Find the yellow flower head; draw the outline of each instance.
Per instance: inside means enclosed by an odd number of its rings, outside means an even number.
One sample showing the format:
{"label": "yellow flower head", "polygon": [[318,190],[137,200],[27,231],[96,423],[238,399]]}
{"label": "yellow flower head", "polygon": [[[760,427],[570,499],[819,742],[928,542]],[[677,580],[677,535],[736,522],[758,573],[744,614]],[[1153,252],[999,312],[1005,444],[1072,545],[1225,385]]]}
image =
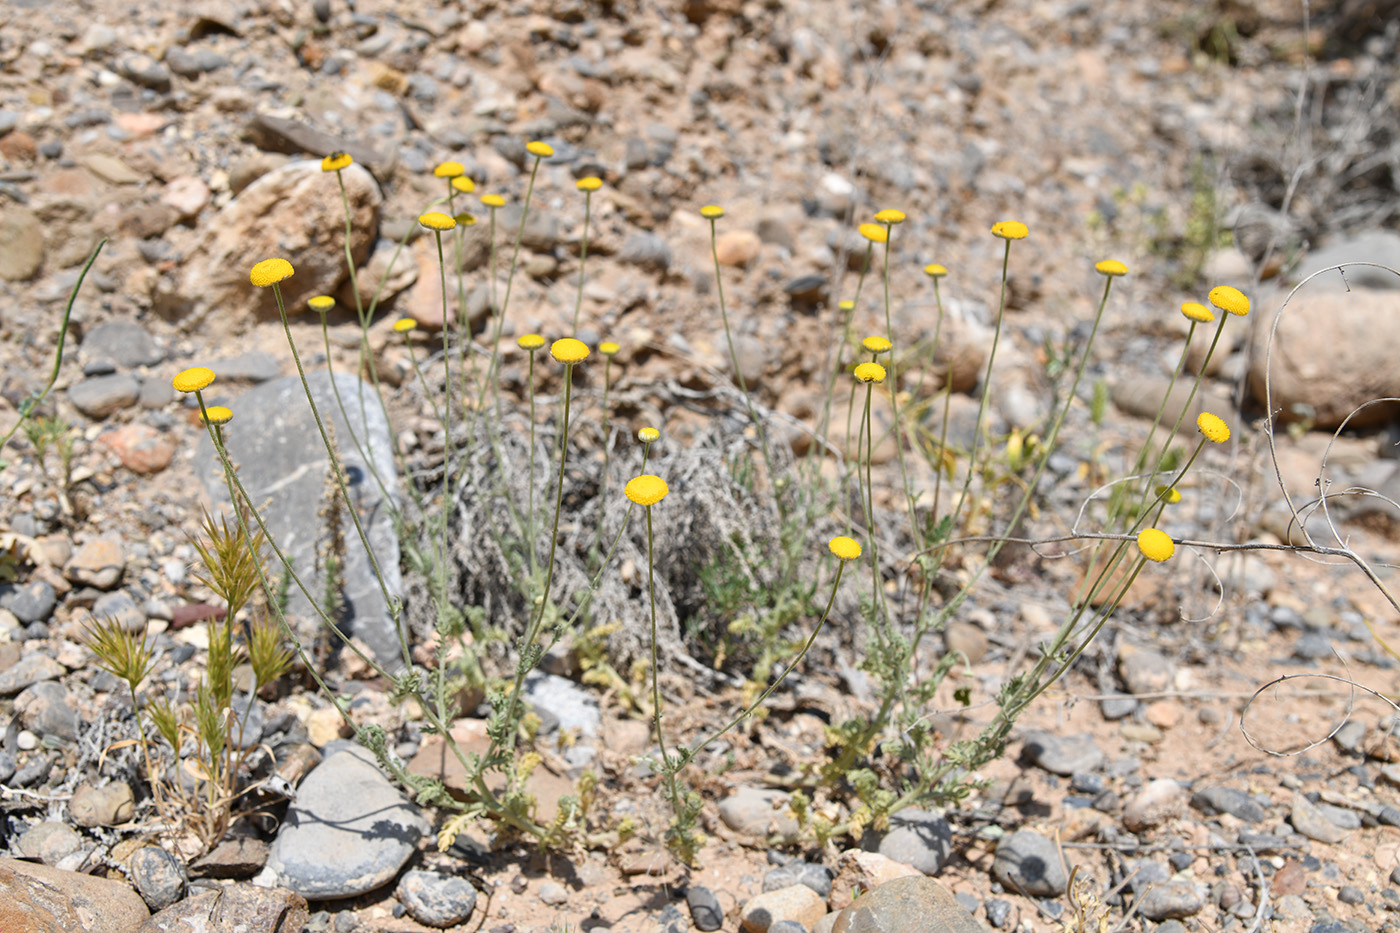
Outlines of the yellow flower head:
{"label": "yellow flower head", "polygon": [[321,168],[323,172],[339,171],[351,165],[353,161],[352,157],[345,153],[337,151],[330,154],[322,159]]}
{"label": "yellow flower head", "polygon": [[947,275],[947,271],[945,267],[936,263],[930,263],[924,267],[924,272],[929,276],[933,278],[939,278]]}
{"label": "yellow flower head", "polygon": [[866,362],[855,367],[854,375],[857,380],[863,383],[882,383],[886,376],[886,369],[879,364],[872,362]]}
{"label": "yellow flower head", "polygon": [[436,231],[450,230],[456,226],[456,221],[453,217],[441,212],[434,211],[422,214],[418,219],[421,226]]}
{"label": "yellow flower head", "polygon": [[541,335],[532,333],[524,335],[516,341],[521,348],[533,353],[541,348],[546,344],[546,339]]}
{"label": "yellow flower head", "polygon": [[395,332],[403,334],[410,332],[416,328],[417,324],[413,318],[406,317],[398,320],[392,325]]}
{"label": "yellow flower head", "polygon": [[233,413],[229,408],[222,406],[208,406],[200,417],[205,424],[222,425],[226,424],[232,419]]}
{"label": "yellow flower head", "polygon": [[287,260],[280,258],[271,258],[259,262],[251,269],[250,280],[255,287],[266,287],[292,276],[294,272],[292,265]]}
{"label": "yellow flower head", "polygon": [[501,195],[495,194],[486,194],[481,197],[481,202],[490,208],[499,208],[504,206],[505,200]]}
{"label": "yellow flower head", "polygon": [[888,240],[888,227],[877,223],[861,223],[858,228],[859,233],[868,240],[874,243],[886,243]]}
{"label": "yellow flower head", "polygon": [[890,208],[881,210],[874,215],[874,219],[881,223],[892,225],[902,223],[906,218],[905,213],[897,209]]}
{"label": "yellow flower head", "polygon": [[699,212],[704,219],[715,220],[723,217],[725,213],[724,209],[720,206],[714,204],[703,206]]}
{"label": "yellow flower head", "polygon": [[639,430],[637,434],[639,441],[648,444],[652,443],[659,439],[660,435],[659,430],[653,427],[644,427]]}
{"label": "yellow flower head", "polygon": [[462,212],[453,217],[457,224],[464,227],[474,226],[477,221],[476,217],[470,213]]}
{"label": "yellow flower head", "polygon": [[610,341],[601,343],[598,349],[603,355],[611,357],[617,354],[620,350],[619,344]]}
{"label": "yellow flower head", "polygon": [[1198,428],[1208,441],[1219,444],[1229,441],[1230,429],[1223,419],[1209,412],[1202,412],[1197,421]]}
{"label": "yellow flower head", "polygon": [[862,342],[862,346],[868,351],[874,353],[881,353],[889,351],[892,345],[888,339],[882,336],[868,336]]}
{"label": "yellow flower head", "polygon": [[465,168],[462,163],[449,160],[439,164],[434,168],[433,173],[435,177],[452,179],[461,176],[465,174]]}
{"label": "yellow flower head", "polygon": [[1147,528],[1140,532],[1137,537],[1138,547],[1145,558],[1157,562],[1164,562],[1173,556],[1175,548],[1173,540],[1164,532],[1155,528]]}
{"label": "yellow flower head", "polygon": [[581,362],[589,355],[590,351],[586,344],[574,338],[563,338],[554,342],[551,347],[551,354],[556,361],[567,364],[571,364]]}
{"label": "yellow flower head", "polygon": [[600,189],[603,183],[601,179],[595,176],[590,176],[581,178],[576,181],[576,188],[581,191],[590,192],[595,191]]}
{"label": "yellow flower head", "polygon": [[1128,267],[1120,261],[1109,259],[1096,263],[1095,268],[1098,272],[1108,277],[1128,275]]}
{"label": "yellow flower head", "polygon": [[1177,504],[1182,500],[1182,495],[1178,489],[1174,486],[1158,485],[1155,490],[1165,503],[1170,504]]}
{"label": "yellow flower head", "polygon": [[629,481],[625,487],[625,493],[628,499],[637,504],[650,506],[658,502],[668,494],[669,490],[665,481],[657,476],[649,474],[642,474]]}
{"label": "yellow flower head", "polygon": [[322,313],[329,311],[335,305],[335,299],[327,295],[318,295],[308,299],[308,306],[313,310]]}
{"label": "yellow flower head", "polygon": [[541,141],[532,141],[527,144],[526,148],[529,153],[539,158],[551,157],[554,153],[553,147]]}
{"label": "yellow flower head", "polygon": [[995,224],[992,228],[993,235],[1008,240],[1025,238],[1028,234],[1028,228],[1024,223],[1017,221],[1002,221]]}
{"label": "yellow flower head", "polygon": [[179,392],[188,393],[201,390],[211,384],[215,378],[213,370],[206,367],[193,367],[178,373],[172,380],[173,387]]}
{"label": "yellow flower head", "polygon": [[464,175],[459,175],[451,179],[451,186],[456,190],[463,193],[471,193],[475,191],[475,184],[472,179]]}
{"label": "yellow flower head", "polygon": [[1214,321],[1215,317],[1212,311],[1201,303],[1188,301],[1182,304],[1181,309],[1184,316],[1192,321],[1202,323],[1209,323]]}
{"label": "yellow flower head", "polygon": [[847,299],[840,301],[838,306],[841,311],[849,311],[853,310],[855,306],[855,301]]}
{"label": "yellow flower head", "polygon": [[842,561],[850,561],[859,558],[862,552],[862,546],[854,539],[847,536],[836,536],[829,541],[829,549],[832,554]]}
{"label": "yellow flower head", "polygon": [[1242,316],[1248,315],[1250,308],[1250,301],[1241,291],[1230,286],[1217,286],[1208,293],[1208,300],[1216,307],[1233,315]]}

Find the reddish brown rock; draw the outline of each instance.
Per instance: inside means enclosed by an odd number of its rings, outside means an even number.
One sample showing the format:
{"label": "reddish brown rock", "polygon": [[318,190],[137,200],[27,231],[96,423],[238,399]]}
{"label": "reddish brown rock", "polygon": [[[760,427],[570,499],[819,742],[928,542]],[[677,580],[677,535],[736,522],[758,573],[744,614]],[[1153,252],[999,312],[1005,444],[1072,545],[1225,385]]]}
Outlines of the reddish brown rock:
{"label": "reddish brown rock", "polygon": [[9,933],[134,933],[150,915],[140,897],[125,883],[0,857],[0,930]]}
{"label": "reddish brown rock", "polygon": [[[156,309],[165,316],[192,324],[208,320],[227,332],[240,332],[259,318],[276,318],[278,312],[272,289],[252,286],[250,271],[257,262],[276,257],[288,259],[296,272],[279,284],[289,315],[305,313],[308,296],[334,293],[346,275],[344,247],[345,221],[340,188],[333,173],[322,173],[319,160],[301,160],[286,164],[258,178],[200,228],[203,233],[183,263],[158,284],[153,299]],[[372,176],[362,167],[354,163],[342,172],[350,207],[351,225],[350,251],[357,264],[363,262],[376,237],[382,193]]]}
{"label": "reddish brown rock", "polygon": [[136,473],[146,475],[157,473],[165,469],[173,457],[175,446],[169,435],[145,424],[133,423],[119,426],[101,433],[98,439],[115,453],[126,468]]}

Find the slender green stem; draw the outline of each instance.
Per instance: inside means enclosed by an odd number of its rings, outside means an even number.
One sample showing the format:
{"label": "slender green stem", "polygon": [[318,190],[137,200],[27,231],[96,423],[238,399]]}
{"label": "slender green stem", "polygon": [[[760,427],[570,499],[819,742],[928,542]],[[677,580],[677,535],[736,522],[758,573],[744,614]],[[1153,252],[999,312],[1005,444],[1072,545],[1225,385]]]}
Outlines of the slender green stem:
{"label": "slender green stem", "polygon": [[[911,490],[904,450],[902,425],[899,406],[899,379],[897,371],[896,354],[892,347],[887,363],[892,411],[892,429],[901,479],[901,491],[906,503],[915,550],[921,550],[923,545],[922,535],[918,521],[914,495]],[[883,297],[886,332],[886,338],[896,345],[896,339],[892,327],[889,261],[893,224],[886,223],[886,236],[883,252]]]}
{"label": "slender green stem", "polygon": [[833,582],[831,594],[822,615],[802,648],[778,677],[749,706],[723,726],[706,736],[691,743],[681,756],[684,761],[689,761],[709,744],[717,740],[749,718],[785,680],[805,658],[830,615],[840,583],[846,561],[838,561],[837,573]]}
{"label": "slender green stem", "polygon": [[[78,293],[85,278],[109,238],[103,237],[97,245],[80,271],[78,278],[72,288],[59,326],[57,346],[49,378],[43,389],[21,402],[18,412],[19,416],[16,422],[0,440],[0,451],[27,418],[45,399],[56,383],[59,375],[73,307]],[[7,465],[4,460],[0,458],[0,471]]]}
{"label": "slender green stem", "polygon": [[444,374],[444,446],[443,481],[441,491],[441,521],[439,575],[439,591],[443,599],[447,599],[447,567],[450,557],[448,542],[448,528],[453,494],[452,471],[451,467],[453,450],[452,427],[452,410],[454,406],[450,362],[449,336],[451,329],[447,316],[447,288],[444,257],[440,230],[433,229],[439,262],[442,318],[442,343]]}
{"label": "slender green stem", "polygon": [[535,350],[529,350],[528,372],[529,436],[528,510],[528,514],[525,538],[528,544],[527,550],[529,556],[530,578],[534,578],[537,560],[534,534],[535,526],[535,463],[536,407],[534,373],[535,369]]}
{"label": "slender green stem", "polygon": [[[566,363],[564,370],[564,387],[562,403],[560,451],[557,482],[556,505],[551,532],[549,554],[543,588],[537,599],[537,605],[520,645],[520,652],[508,707],[512,714],[517,709],[524,679],[528,669],[526,661],[538,635],[541,623],[548,604],[557,547],[559,520],[562,509],[563,489],[564,485],[572,383],[573,363]],[[514,749],[515,736],[513,731],[508,740],[507,752]]]}
{"label": "slender green stem", "polygon": [[774,482],[773,465],[766,431],[761,423],[739,364],[728,317],[722,282],[722,277],[717,248],[717,229],[716,218],[709,218],[711,237],[711,248],[719,305],[733,372],[743,396],[749,417],[757,432],[761,445],[769,483]]}
{"label": "slender green stem", "polygon": [[398,637],[405,666],[412,667],[412,660],[400,617],[400,605],[398,599],[390,594],[385,577],[346,486],[340,460],[330,440],[310,389],[302,363],[290,330],[289,322],[279,284],[274,282],[272,287],[288,344],[315,422],[327,453],[333,474],[344,505],[351,518],[389,612]]}
{"label": "slender green stem", "polygon": [[585,219],[581,242],[580,264],[575,307],[572,328],[573,335],[577,336],[585,279],[585,266],[588,253],[588,240],[591,216],[591,191],[585,190]]}
{"label": "slender green stem", "polygon": [[[604,460],[599,496],[600,502],[605,502],[609,480],[611,444],[609,434],[609,402],[611,355],[604,357],[604,383],[602,401],[603,412],[601,422],[601,426]],[[601,544],[603,529],[604,510],[600,507],[598,524],[595,535],[594,550],[598,549]]]}

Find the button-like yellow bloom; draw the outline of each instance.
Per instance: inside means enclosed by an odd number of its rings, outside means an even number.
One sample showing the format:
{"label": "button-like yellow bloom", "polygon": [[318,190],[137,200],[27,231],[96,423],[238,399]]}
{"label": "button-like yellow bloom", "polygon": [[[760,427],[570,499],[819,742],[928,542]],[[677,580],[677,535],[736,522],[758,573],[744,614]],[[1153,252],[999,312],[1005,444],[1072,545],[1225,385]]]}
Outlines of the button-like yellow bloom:
{"label": "button-like yellow bloom", "polygon": [[335,299],[327,295],[317,295],[308,299],[307,304],[313,310],[322,313],[329,311],[335,305]]}
{"label": "button-like yellow bloom", "polygon": [[856,303],[852,300],[848,299],[839,302],[838,306],[841,311],[850,311],[854,309]]}
{"label": "button-like yellow bloom", "polygon": [[589,355],[590,351],[586,344],[574,338],[563,338],[554,342],[551,347],[551,354],[556,361],[567,364],[571,364],[581,362]]}
{"label": "button-like yellow bloom", "polygon": [[553,147],[541,141],[532,141],[527,144],[526,148],[529,153],[539,158],[551,157],[554,153]]}
{"label": "button-like yellow bloom", "polygon": [[868,351],[874,353],[882,353],[890,350],[892,346],[891,342],[885,337],[876,335],[867,337],[862,341],[862,346]]}
{"label": "button-like yellow bloom", "polygon": [[465,168],[462,163],[450,160],[439,164],[434,168],[433,173],[435,177],[452,179],[461,176],[465,174]]}
{"label": "button-like yellow bloom", "polygon": [[863,383],[882,383],[886,376],[886,369],[879,364],[872,362],[866,362],[855,367],[854,375],[857,380]]}
{"label": "button-like yellow bloom", "polygon": [[463,175],[452,178],[451,183],[452,187],[456,190],[463,193],[471,193],[475,191],[475,184],[472,179]]}
{"label": "button-like yellow bloom", "polygon": [[1096,263],[1095,268],[1098,272],[1108,277],[1128,275],[1128,267],[1120,261],[1109,259]]}
{"label": "button-like yellow bloom", "polygon": [[454,228],[457,222],[453,217],[441,212],[426,212],[418,217],[418,222],[425,228],[437,231],[442,231]]}
{"label": "button-like yellow bloom", "polygon": [[410,332],[416,328],[417,322],[412,318],[406,317],[398,320],[392,325],[395,332],[403,334]]}
{"label": "button-like yellow bloom", "polygon": [[222,406],[210,406],[205,409],[200,418],[205,424],[222,425],[226,424],[232,419],[233,413],[229,408]]}
{"label": "button-like yellow bloom", "polygon": [[890,208],[879,211],[874,215],[874,219],[880,223],[891,224],[898,224],[903,222],[906,218],[905,213],[897,209]]}
{"label": "button-like yellow bloom", "polygon": [[543,347],[546,343],[545,338],[541,335],[532,333],[524,335],[518,339],[517,343],[521,348],[533,353]]}
{"label": "button-like yellow bloom", "polygon": [[1028,228],[1024,223],[1017,221],[1002,221],[995,224],[992,228],[993,235],[1008,240],[1025,238],[1028,234]]}
{"label": "button-like yellow bloom", "polygon": [[1208,441],[1219,444],[1229,441],[1231,431],[1225,421],[1212,413],[1203,411],[1198,417],[1197,422],[1198,428]]}
{"label": "button-like yellow bloom", "polygon": [[649,506],[658,502],[668,494],[669,490],[665,481],[657,476],[649,474],[642,474],[632,479],[626,484],[625,493],[628,499],[637,504]]}
{"label": "button-like yellow bloom", "polygon": [[599,350],[603,355],[611,357],[617,354],[620,350],[620,345],[615,342],[604,342],[599,345]]}
{"label": "button-like yellow bloom", "polygon": [[495,194],[486,194],[481,197],[482,203],[491,208],[499,208],[504,206],[505,200],[501,195]]}
{"label": "button-like yellow bloom", "polygon": [[1188,319],[1200,323],[1209,323],[1214,321],[1215,317],[1212,311],[1201,303],[1188,301],[1182,304],[1181,308],[1182,314]]}
{"label": "button-like yellow bloom", "polygon": [[172,380],[173,387],[179,392],[188,393],[201,390],[213,382],[216,376],[213,370],[206,367],[193,367],[178,373]]}
{"label": "button-like yellow bloom", "polygon": [[1157,562],[1162,562],[1168,560],[1174,555],[1175,545],[1171,537],[1161,530],[1154,528],[1146,528],[1137,535],[1137,543],[1140,551],[1147,559]]}
{"label": "button-like yellow bloom", "polygon": [[659,430],[653,427],[643,427],[638,432],[637,436],[640,441],[647,444],[652,443],[659,439],[660,434]]}
{"label": "button-like yellow bloom", "polygon": [[699,212],[702,217],[711,220],[719,219],[725,215],[724,209],[720,206],[711,204],[702,207]]}
{"label": "button-like yellow bloom", "polygon": [[581,178],[576,181],[576,188],[581,191],[590,192],[600,189],[603,183],[601,179],[594,176],[590,176]]}
{"label": "button-like yellow bloom", "polygon": [[1208,293],[1208,300],[1216,307],[1233,315],[1242,316],[1248,315],[1250,308],[1250,300],[1239,290],[1230,286],[1217,286]]}
{"label": "button-like yellow bloom", "polygon": [[836,536],[829,541],[829,549],[832,554],[842,561],[850,561],[859,558],[862,552],[862,546],[854,539],[847,536]]}
{"label": "button-like yellow bloom", "polygon": [[350,166],[353,162],[352,157],[344,152],[334,152],[323,158],[321,165],[322,172],[339,171]]}
{"label": "button-like yellow bloom", "polygon": [[1182,495],[1178,489],[1174,486],[1158,485],[1155,490],[1158,496],[1162,497],[1163,501],[1168,504],[1177,504],[1182,500]]}
{"label": "button-like yellow bloom", "polygon": [[858,228],[859,233],[867,239],[874,243],[886,243],[888,240],[888,227],[877,223],[861,223]]}
{"label": "button-like yellow bloom", "polygon": [[947,269],[942,265],[935,263],[930,263],[924,267],[923,271],[929,276],[933,278],[939,278],[947,275]]}
{"label": "button-like yellow bloom", "polygon": [[294,272],[292,265],[286,259],[278,258],[271,258],[259,262],[251,269],[250,280],[255,287],[266,287],[292,276]]}
{"label": "button-like yellow bloom", "polygon": [[464,212],[456,215],[453,218],[459,226],[467,227],[474,226],[477,221],[476,217],[469,213]]}

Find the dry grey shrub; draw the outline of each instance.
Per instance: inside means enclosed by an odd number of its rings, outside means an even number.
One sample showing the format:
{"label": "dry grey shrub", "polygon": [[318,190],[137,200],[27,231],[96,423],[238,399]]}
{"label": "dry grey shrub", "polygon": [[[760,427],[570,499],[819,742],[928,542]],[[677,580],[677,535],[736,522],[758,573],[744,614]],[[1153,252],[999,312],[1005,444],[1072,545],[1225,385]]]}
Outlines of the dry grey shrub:
{"label": "dry grey shrub", "polygon": [[[671,493],[652,509],[659,641],[663,670],[697,673],[710,683],[734,678],[713,670],[706,646],[719,642],[729,621],[707,614],[699,569],[718,556],[744,555],[732,564],[760,594],[778,585],[783,525],[771,484],[762,477],[762,454],[739,408],[700,408],[689,390],[681,390],[707,419],[684,445],[666,436],[654,446],[646,470],[665,478]],[[650,660],[650,608],[647,596],[646,522],[643,508],[634,506],[627,528],[590,598],[598,558],[589,559],[603,512],[602,554],[607,551],[629,510],[622,488],[641,468],[642,447],[628,427],[611,426],[613,448],[605,499],[600,499],[603,460],[598,423],[577,417],[571,429],[551,598],[566,619],[583,600],[589,600],[577,627],[621,623],[606,642],[610,661],[624,675],[633,662]],[[449,537],[452,552],[449,589],[454,605],[483,607],[488,628],[505,636],[492,650],[502,672],[514,662],[516,643],[528,623],[529,608],[522,588],[524,551],[513,531],[512,507],[524,516],[528,500],[529,428],[520,417],[510,416],[494,440],[481,431],[469,443],[462,437],[462,476],[456,484]],[[535,541],[541,571],[547,559],[558,472],[556,418],[535,429]],[[800,579],[826,585],[832,570],[824,542],[842,531],[827,510],[807,533]],[[433,629],[435,612],[426,577],[411,570],[406,576],[408,622],[420,641]],[[843,586],[832,620],[853,619],[859,610],[855,586]],[[786,445],[773,449],[777,474],[795,479],[799,467]],[[436,543],[421,515],[419,547],[431,554]],[[538,397],[540,410],[558,412],[556,399]],[[839,636],[829,625],[828,649]],[[649,388],[666,395],[666,386]],[[759,478],[743,482],[745,472]]]}

